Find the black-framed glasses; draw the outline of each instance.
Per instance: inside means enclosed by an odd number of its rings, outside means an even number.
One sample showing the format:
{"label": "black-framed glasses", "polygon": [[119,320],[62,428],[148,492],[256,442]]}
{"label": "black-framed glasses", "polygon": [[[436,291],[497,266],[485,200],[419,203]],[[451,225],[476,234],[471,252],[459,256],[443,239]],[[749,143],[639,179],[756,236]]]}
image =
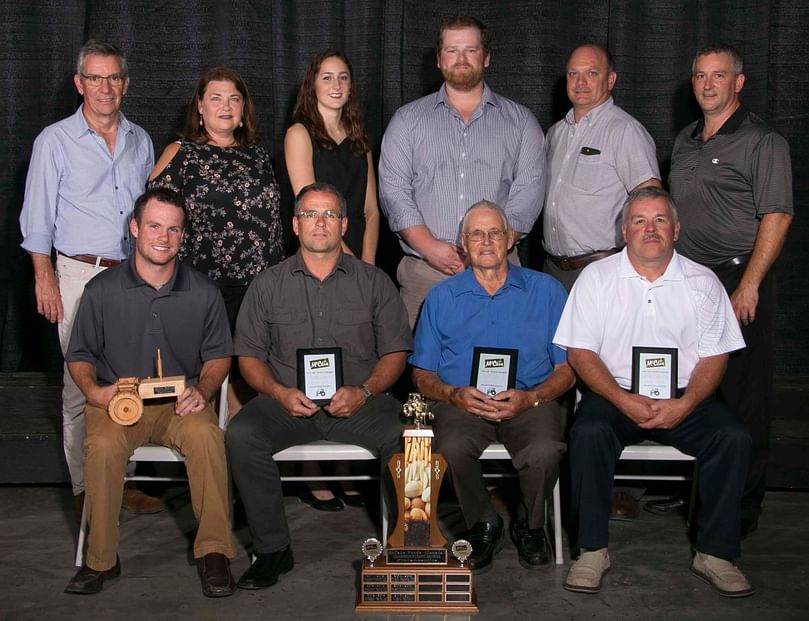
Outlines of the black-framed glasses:
{"label": "black-framed glasses", "polygon": [[111,74],[107,76],[93,75],[80,74],[83,79],[93,86],[101,86],[104,81],[107,81],[112,87],[120,87],[126,79],[126,75],[119,73]]}

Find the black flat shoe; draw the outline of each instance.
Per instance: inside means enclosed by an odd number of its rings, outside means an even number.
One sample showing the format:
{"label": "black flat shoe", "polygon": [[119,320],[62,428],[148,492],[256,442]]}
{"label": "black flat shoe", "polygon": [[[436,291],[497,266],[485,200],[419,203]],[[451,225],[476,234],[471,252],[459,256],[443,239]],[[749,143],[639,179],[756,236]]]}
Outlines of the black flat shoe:
{"label": "black flat shoe", "polygon": [[325,500],[317,499],[308,487],[304,487],[298,494],[299,499],[306,504],[317,510],[331,512],[342,511],[344,508],[343,502],[339,498],[335,497]]}
{"label": "black flat shoe", "polygon": [[361,494],[355,493],[350,494],[341,489],[334,491],[336,498],[340,500],[345,506],[357,508],[361,508],[367,506]]}
{"label": "black flat shoe", "polygon": [[240,578],[237,584],[237,588],[252,590],[267,588],[277,583],[281,575],[290,572],[294,565],[294,560],[291,547],[287,547],[277,552],[266,554],[256,553],[256,559]]}
{"label": "black flat shoe", "polygon": [[207,597],[225,597],[233,594],[236,587],[235,581],[229,569],[229,561],[225,555],[220,553],[211,553],[204,556],[199,562],[198,568],[203,594]]}
{"label": "black flat shoe", "polygon": [[121,573],[120,559],[116,558],[116,564],[108,570],[101,571],[93,570],[85,565],[80,568],[64,589],[64,593],[75,594],[95,594],[101,591],[105,580],[111,580],[119,577]]}
{"label": "black flat shoe", "polygon": [[545,532],[543,528],[533,529],[529,529],[526,523],[513,520],[510,529],[511,537],[518,551],[520,565],[527,569],[537,569],[542,566],[547,565],[550,561],[549,548],[546,537]]}
{"label": "black flat shoe", "polygon": [[476,574],[483,573],[491,569],[495,554],[501,550],[504,544],[503,535],[503,519],[498,517],[498,524],[493,524],[486,522],[479,522],[475,524],[468,534],[468,539],[472,546],[472,553],[469,559],[469,565]]}
{"label": "black flat shoe", "polygon": [[648,512],[659,515],[664,515],[683,508],[686,504],[686,498],[681,493],[674,496],[666,498],[654,500],[650,500],[644,503],[643,508]]}

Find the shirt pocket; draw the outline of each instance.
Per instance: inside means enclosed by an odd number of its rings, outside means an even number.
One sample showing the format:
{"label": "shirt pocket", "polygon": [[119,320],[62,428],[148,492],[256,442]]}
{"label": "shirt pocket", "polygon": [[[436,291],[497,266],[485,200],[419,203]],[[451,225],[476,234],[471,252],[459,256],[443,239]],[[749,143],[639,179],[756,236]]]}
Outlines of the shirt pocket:
{"label": "shirt pocket", "polygon": [[271,347],[281,357],[294,353],[299,345],[308,341],[310,331],[304,315],[300,310],[288,309],[274,309],[269,316]]}
{"label": "shirt pocket", "polygon": [[595,192],[601,185],[602,172],[605,165],[602,154],[590,155],[584,155],[579,153],[575,163],[575,167],[571,176],[571,185],[580,190],[587,193]]}
{"label": "shirt pocket", "polygon": [[372,314],[368,308],[343,307],[335,322],[335,341],[343,350],[344,355],[352,359],[362,361],[372,360],[376,358],[375,333]]}

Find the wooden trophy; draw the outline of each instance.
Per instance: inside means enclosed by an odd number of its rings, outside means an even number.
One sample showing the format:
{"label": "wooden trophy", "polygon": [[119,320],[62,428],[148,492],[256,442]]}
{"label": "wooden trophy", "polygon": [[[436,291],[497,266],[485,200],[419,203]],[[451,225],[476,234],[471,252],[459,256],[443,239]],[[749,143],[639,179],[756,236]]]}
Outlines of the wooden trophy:
{"label": "wooden trophy", "polygon": [[126,426],[134,425],[140,418],[143,412],[143,400],[170,397],[177,397],[185,391],[185,378],[181,376],[163,377],[163,370],[160,349],[156,349],[156,357],[157,377],[141,381],[136,377],[120,377],[116,383],[118,391],[110,401],[107,408],[109,416],[114,422]]}
{"label": "wooden trophy", "polygon": [[449,558],[446,541],[438,526],[436,505],[441,482],[446,471],[446,463],[442,455],[432,452],[433,431],[424,422],[432,417],[422,395],[412,392],[403,408],[406,416],[415,422],[403,431],[404,452],[393,455],[388,464],[396,491],[398,511],[396,526],[388,541],[388,548],[384,551],[380,542],[372,538],[363,543],[362,550],[365,557],[361,573],[356,611],[365,612],[424,613],[477,613],[471,569],[464,563],[471,553],[471,545],[466,540],[457,540],[452,547],[454,558]]}

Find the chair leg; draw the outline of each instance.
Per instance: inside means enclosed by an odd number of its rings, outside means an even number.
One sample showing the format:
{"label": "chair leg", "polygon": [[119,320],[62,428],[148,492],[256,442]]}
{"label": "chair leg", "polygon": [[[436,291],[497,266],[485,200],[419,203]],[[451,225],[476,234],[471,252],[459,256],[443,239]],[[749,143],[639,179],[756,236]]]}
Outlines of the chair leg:
{"label": "chair leg", "polygon": [[82,507],[78,537],[75,559],[74,563],[76,567],[83,567],[84,549],[87,531],[86,498],[85,500]]}
{"label": "chair leg", "polygon": [[557,565],[564,565],[564,558],[562,536],[562,520],[561,513],[560,484],[558,478],[553,490],[554,532],[555,556],[555,561]]}

